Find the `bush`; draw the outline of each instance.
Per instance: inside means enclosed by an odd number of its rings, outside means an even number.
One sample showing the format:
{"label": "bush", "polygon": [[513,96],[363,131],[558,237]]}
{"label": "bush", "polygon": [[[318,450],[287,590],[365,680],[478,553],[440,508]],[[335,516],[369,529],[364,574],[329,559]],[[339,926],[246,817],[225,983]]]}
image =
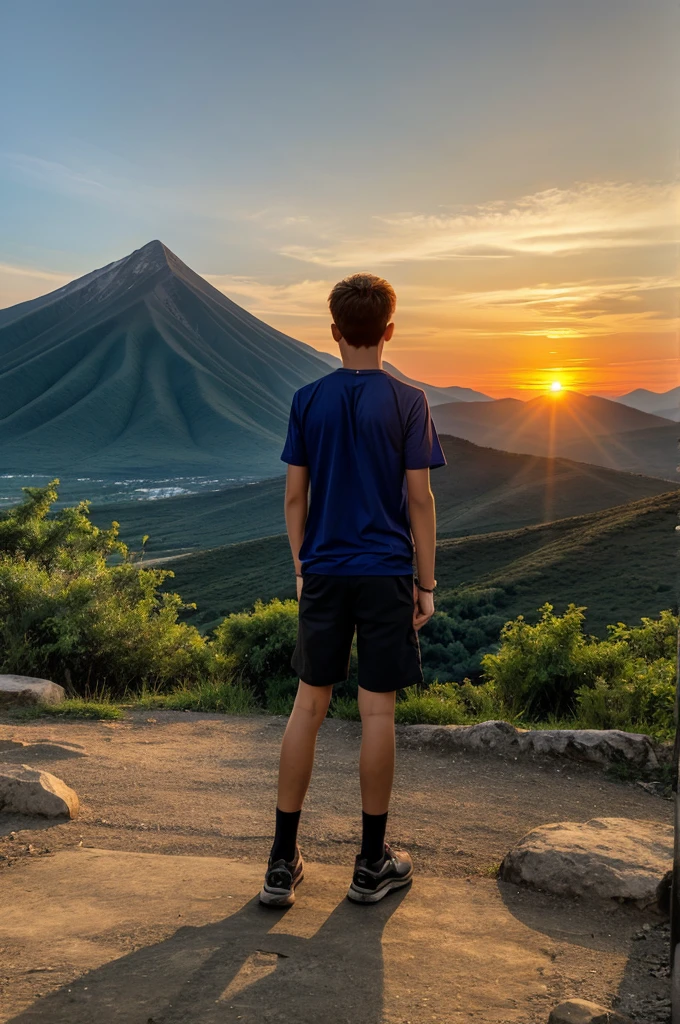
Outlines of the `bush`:
{"label": "bush", "polygon": [[577,703],[576,726],[582,728],[620,729],[650,733],[659,741],[673,739],[675,729],[673,717],[676,687],[676,668],[672,661],[660,658],[649,664],[642,659],[637,659],[627,665],[623,676],[609,681],[599,676],[592,686],[583,686],[577,691],[576,698]]}
{"label": "bush", "polygon": [[268,689],[274,699],[279,700],[290,693],[294,696],[297,688],[297,681],[291,666],[291,658],[296,644],[298,606],[296,601],[275,599],[266,604],[257,600],[253,612],[240,612],[229,615],[214,631],[213,650],[224,668],[251,687],[262,702],[266,704]]}
{"label": "bush", "polygon": [[592,685],[599,676],[607,678],[621,673],[629,653],[623,641],[598,641],[583,634],[582,627],[585,609],[570,603],[563,616],[554,615],[552,605],[546,603],[539,610],[541,618],[536,625],[529,625],[521,615],[505,624],[501,632],[501,646],[497,653],[484,655],[482,663],[485,678],[494,683],[501,700],[515,714],[523,713],[532,720],[548,714],[559,715],[573,713],[576,690],[585,685]]}
{"label": "bush", "polygon": [[643,618],[640,626],[630,627],[620,623],[608,627],[608,639],[600,640],[582,633],[583,609],[570,604],[562,617],[554,615],[552,605],[546,604],[540,609],[541,619],[535,626],[528,625],[521,616],[505,625],[501,634],[502,644],[498,653],[485,656],[483,664],[487,679],[495,687],[501,701],[514,713],[524,713],[531,719],[571,715],[578,726],[589,728],[620,728],[628,730],[651,732],[658,737],[669,737],[674,733],[673,713],[675,694],[675,653],[679,619],[669,611],[662,611],[658,619]]}
{"label": "bush", "polygon": [[[0,663],[3,671],[29,675],[46,676],[66,686],[69,692],[81,695],[100,687],[117,694],[146,681],[163,686],[180,679],[194,682],[213,669],[212,654],[205,640],[195,628],[178,622],[178,614],[184,606],[178,594],[159,594],[159,586],[171,573],[139,567],[131,562],[125,545],[117,539],[118,523],[104,531],[90,524],[88,501],[47,517],[57,497],[56,480],[44,488],[24,488],[26,496],[21,504],[0,514]],[[119,558],[117,565],[108,564],[112,556]]]}

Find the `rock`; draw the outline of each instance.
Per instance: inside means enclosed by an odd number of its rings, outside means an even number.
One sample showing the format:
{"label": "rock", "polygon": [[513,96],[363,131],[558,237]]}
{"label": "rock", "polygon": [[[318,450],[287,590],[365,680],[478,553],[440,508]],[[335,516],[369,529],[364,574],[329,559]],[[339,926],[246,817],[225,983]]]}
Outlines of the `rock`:
{"label": "rock", "polygon": [[60,779],[48,772],[36,770],[27,765],[0,764],[0,811],[51,817],[67,816],[71,818],[76,817],[79,811],[79,800],[77,794]]}
{"label": "rock", "polygon": [[632,1024],[630,1019],[589,1001],[578,999],[564,1001],[550,1013],[548,1024]]}
{"label": "rock", "polygon": [[407,746],[421,746],[458,751],[492,751],[508,755],[534,754],[566,757],[575,760],[604,765],[617,761],[623,761],[641,768],[657,767],[658,762],[650,736],[615,730],[541,730],[519,729],[504,721],[495,720],[468,726],[451,725],[447,726],[418,725],[406,726],[400,729],[401,742]]}
{"label": "rock", "polygon": [[657,886],[672,865],[673,849],[673,826],[656,822],[619,818],[595,818],[585,823],[567,822],[544,825],[528,833],[513,850],[508,853],[501,864],[500,877],[505,881],[527,884],[559,895],[593,897],[634,901],[642,907],[657,903]]}
{"label": "rock", "polygon": [[48,704],[59,704],[65,699],[65,689],[60,685],[48,680],[17,675],[0,675],[0,705],[22,705],[43,703]]}

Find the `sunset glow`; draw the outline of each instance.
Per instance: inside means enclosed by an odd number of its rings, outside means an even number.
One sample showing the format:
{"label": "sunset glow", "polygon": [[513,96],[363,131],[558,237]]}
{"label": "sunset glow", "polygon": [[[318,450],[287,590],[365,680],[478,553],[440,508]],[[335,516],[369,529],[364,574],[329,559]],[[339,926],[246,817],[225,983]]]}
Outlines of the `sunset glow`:
{"label": "sunset glow", "polygon": [[551,391],[554,392],[559,392],[562,390],[562,386],[560,382],[558,381],[553,381],[551,384]]}
{"label": "sunset glow", "polygon": [[[267,0],[267,17],[241,4],[236,32],[229,5],[209,4],[211,16],[197,20],[190,5],[166,24],[167,40],[158,41],[159,0],[144,4],[132,36],[115,5],[100,5],[93,16],[83,0],[67,11],[42,0],[39,20],[18,12],[33,45],[7,54],[0,73],[8,91],[27,80],[4,131],[0,167],[0,309],[42,295],[157,238],[231,299],[276,329],[317,349],[338,354],[329,329],[327,295],[338,279],[361,270],[387,277],[397,291],[396,329],[384,358],[415,379],[526,399],[558,389],[615,397],[640,387],[660,392],[678,385],[677,255],[680,191],[670,174],[675,152],[674,30],[666,16],[610,0],[587,6],[585,22],[573,5],[537,5],[527,0],[491,4],[438,3],[436,17],[413,4],[387,24],[378,7],[355,4],[362,32],[349,15],[340,22],[319,4],[311,20],[295,0],[289,13]],[[63,69],[72,65],[94,84],[85,93]],[[167,76],[167,52],[181,54],[182,74]],[[630,124],[643,125],[637,145],[630,145]],[[102,53],[87,41],[109,40]],[[253,53],[262,72],[253,80]]]}

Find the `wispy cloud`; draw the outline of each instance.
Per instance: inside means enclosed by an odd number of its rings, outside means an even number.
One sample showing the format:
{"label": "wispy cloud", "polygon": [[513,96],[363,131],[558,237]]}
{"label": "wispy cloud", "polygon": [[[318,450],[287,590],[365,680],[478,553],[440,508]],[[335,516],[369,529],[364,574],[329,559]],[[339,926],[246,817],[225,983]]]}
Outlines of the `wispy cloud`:
{"label": "wispy cloud", "polygon": [[102,197],[112,192],[110,185],[101,180],[83,173],[57,161],[48,160],[20,153],[4,153],[1,157],[3,163],[17,175],[60,192],[91,195]]}
{"label": "wispy cloud", "polygon": [[231,299],[247,306],[250,312],[260,317],[271,315],[297,317],[317,317],[328,320],[327,297],[335,281],[316,281],[307,279],[289,284],[275,284],[265,282],[253,277],[230,275],[203,275],[210,283]]}
{"label": "wispy cloud", "polygon": [[288,245],[279,250],[283,255],[314,264],[340,267],[393,264],[406,261],[505,258],[518,255],[549,256],[619,248],[635,248],[677,240],[680,235],[680,190],[676,184],[664,182],[630,183],[581,183],[570,189],[553,188],[522,197],[516,201],[495,201],[461,209],[446,215],[407,213],[372,218],[366,237],[346,237],[338,231],[337,237],[324,239],[317,245]]}

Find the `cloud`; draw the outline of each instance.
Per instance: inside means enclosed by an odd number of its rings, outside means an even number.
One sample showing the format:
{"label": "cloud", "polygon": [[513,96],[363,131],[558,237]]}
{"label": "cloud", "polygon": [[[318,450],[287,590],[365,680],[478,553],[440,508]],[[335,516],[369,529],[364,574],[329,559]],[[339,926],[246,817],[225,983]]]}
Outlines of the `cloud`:
{"label": "cloud", "polygon": [[318,317],[328,320],[328,312],[327,297],[335,281],[316,281],[307,279],[289,284],[274,284],[265,282],[252,277],[231,275],[214,275],[204,274],[204,278],[234,301],[247,306],[248,310],[255,315],[264,318],[269,315],[297,317]]}
{"label": "cloud", "polygon": [[464,208],[450,214],[407,213],[371,218],[372,231],[364,238],[337,237],[317,245],[289,245],[279,250],[282,255],[313,264],[342,267],[372,264],[385,265],[407,261],[506,258],[519,255],[548,256],[572,254],[590,251],[648,246],[677,240],[680,235],[680,190],[676,184],[663,182],[621,183],[580,183],[569,189],[549,189],[511,201],[495,201]]}
{"label": "cloud", "polygon": [[20,176],[59,192],[73,194],[103,197],[112,192],[109,185],[86,174],[81,173],[59,162],[43,159],[20,153],[3,153],[2,160],[9,168]]}

